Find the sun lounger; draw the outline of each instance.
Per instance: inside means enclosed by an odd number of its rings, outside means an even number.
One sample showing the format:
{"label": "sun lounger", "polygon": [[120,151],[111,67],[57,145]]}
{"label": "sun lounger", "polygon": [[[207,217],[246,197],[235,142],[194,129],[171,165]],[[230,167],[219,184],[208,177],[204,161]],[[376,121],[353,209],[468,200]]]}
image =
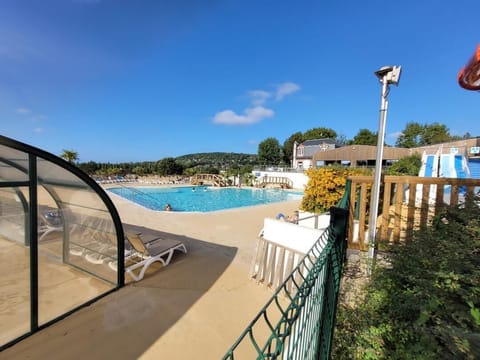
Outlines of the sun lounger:
{"label": "sun lounger", "polygon": [[[182,241],[169,238],[166,234],[143,227],[128,224],[124,224],[125,248],[125,271],[133,280],[138,281],[142,279],[150,266],[155,262],[160,262],[163,266],[167,266],[171,261],[175,251],[178,250],[187,253],[186,247]],[[76,256],[82,256],[89,262],[96,265],[107,264],[112,270],[117,271],[118,267],[117,254],[117,238],[115,234],[110,232],[91,232],[87,229],[82,229],[75,237],[75,242],[70,244],[70,254]],[[75,232],[76,228],[74,228],[72,234]]]}
{"label": "sun lounger", "polygon": [[77,256],[82,256],[89,262],[93,264],[102,264],[117,258],[117,252],[116,243],[117,239],[115,234],[107,231],[96,231],[94,227],[76,224],[70,226],[68,249],[70,255]]}
{"label": "sun lounger", "polygon": [[[185,246],[181,241],[172,239],[164,238],[154,233],[139,233],[128,231],[125,234],[126,239],[131,246],[132,250],[126,255],[126,262],[125,271],[136,281],[142,280],[149,266],[155,262],[160,262],[163,266],[167,266],[170,262],[173,256],[175,249],[187,254],[187,250]],[[138,269],[141,269],[137,276],[134,271]]]}
{"label": "sun lounger", "polygon": [[62,219],[60,214],[57,210],[53,210],[45,211],[40,210],[38,213],[38,227],[39,241],[43,240],[47,235],[53,232],[59,231],[59,232],[63,231],[63,224]]}

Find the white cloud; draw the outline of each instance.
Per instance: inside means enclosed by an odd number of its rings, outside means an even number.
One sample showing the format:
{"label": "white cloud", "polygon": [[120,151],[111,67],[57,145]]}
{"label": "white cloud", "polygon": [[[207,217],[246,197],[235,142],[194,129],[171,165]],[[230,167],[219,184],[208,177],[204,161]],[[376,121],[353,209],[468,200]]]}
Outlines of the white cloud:
{"label": "white cloud", "polygon": [[250,140],[249,139],[248,144],[253,145],[259,144],[258,143],[258,141],[256,140],[252,140],[254,139]]}
{"label": "white cloud", "polygon": [[248,91],[247,95],[250,99],[250,106],[246,108],[242,114],[238,114],[231,110],[226,110],[216,113],[213,118],[213,122],[217,124],[236,125],[243,125],[256,123],[268,118],[274,117],[274,110],[264,107],[265,103],[272,98],[276,101],[281,101],[284,97],[300,90],[300,86],[292,82],[286,82],[279,85],[272,91],[268,91],[259,89]]}
{"label": "white cloud", "polygon": [[36,133],[43,133],[44,129],[42,128],[34,128],[33,132],[34,131]]}
{"label": "white cloud", "polygon": [[31,113],[31,110],[27,108],[17,108],[16,111],[17,113],[22,114],[27,114]]}
{"label": "white cloud", "polygon": [[23,116],[26,116],[27,119],[33,122],[40,122],[47,119],[49,118],[45,115],[33,113],[31,109],[25,108],[18,108],[14,111],[19,114]]}
{"label": "white cloud", "polygon": [[255,106],[263,105],[272,95],[271,93],[263,90],[251,90],[253,91],[249,91],[248,95],[251,97],[252,104]]}
{"label": "white cloud", "polygon": [[255,106],[257,107],[249,108],[245,109],[244,114],[237,114],[231,110],[227,110],[219,112],[213,117],[213,122],[217,124],[234,125],[243,125],[256,123],[261,121],[266,118],[274,117],[274,111],[270,109],[265,108],[261,106]]}
{"label": "white cloud", "polygon": [[286,96],[300,90],[300,86],[292,82],[287,82],[277,86],[276,92],[275,95],[275,100],[280,101]]}

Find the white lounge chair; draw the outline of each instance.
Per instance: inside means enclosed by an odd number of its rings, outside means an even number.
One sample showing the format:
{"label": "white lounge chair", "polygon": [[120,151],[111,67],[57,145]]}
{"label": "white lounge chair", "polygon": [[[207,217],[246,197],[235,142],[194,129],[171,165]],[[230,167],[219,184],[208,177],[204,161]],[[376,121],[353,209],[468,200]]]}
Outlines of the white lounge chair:
{"label": "white lounge chair", "polygon": [[44,239],[47,235],[53,232],[59,231],[59,232],[63,231],[63,222],[60,213],[56,210],[42,211],[41,208],[38,212],[38,233],[40,236],[38,240],[40,241]]}
{"label": "white lounge chair", "polygon": [[[149,266],[155,262],[160,262],[163,266],[167,266],[171,261],[174,251],[177,250],[187,253],[187,250],[185,246],[181,241],[172,239],[164,238],[153,233],[151,234],[146,234],[131,232],[126,232],[125,236],[132,248],[133,249],[126,254],[126,263],[125,272],[136,281],[142,280]],[[141,269],[138,275],[133,272],[138,269]]]}

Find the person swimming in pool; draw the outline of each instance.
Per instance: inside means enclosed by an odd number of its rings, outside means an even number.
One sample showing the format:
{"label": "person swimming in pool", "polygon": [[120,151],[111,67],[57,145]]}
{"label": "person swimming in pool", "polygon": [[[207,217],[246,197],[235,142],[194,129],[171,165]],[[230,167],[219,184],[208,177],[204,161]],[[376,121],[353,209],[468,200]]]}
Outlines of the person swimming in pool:
{"label": "person swimming in pool", "polygon": [[165,211],[171,211],[172,209],[170,204],[168,202],[165,206]]}

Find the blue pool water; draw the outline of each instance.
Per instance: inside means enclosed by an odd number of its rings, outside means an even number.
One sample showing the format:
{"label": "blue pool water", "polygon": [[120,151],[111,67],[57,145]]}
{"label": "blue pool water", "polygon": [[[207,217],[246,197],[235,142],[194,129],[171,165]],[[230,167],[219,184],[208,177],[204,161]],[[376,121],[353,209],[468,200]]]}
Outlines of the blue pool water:
{"label": "blue pool water", "polygon": [[219,188],[200,186],[193,187],[183,187],[155,188],[151,187],[137,188],[118,187],[107,189],[111,192],[147,208],[154,210],[163,210],[167,203],[171,205],[173,211],[188,212],[208,212],[228,209],[249,206],[294,200],[300,200],[303,196],[303,192],[297,192],[273,189]]}

